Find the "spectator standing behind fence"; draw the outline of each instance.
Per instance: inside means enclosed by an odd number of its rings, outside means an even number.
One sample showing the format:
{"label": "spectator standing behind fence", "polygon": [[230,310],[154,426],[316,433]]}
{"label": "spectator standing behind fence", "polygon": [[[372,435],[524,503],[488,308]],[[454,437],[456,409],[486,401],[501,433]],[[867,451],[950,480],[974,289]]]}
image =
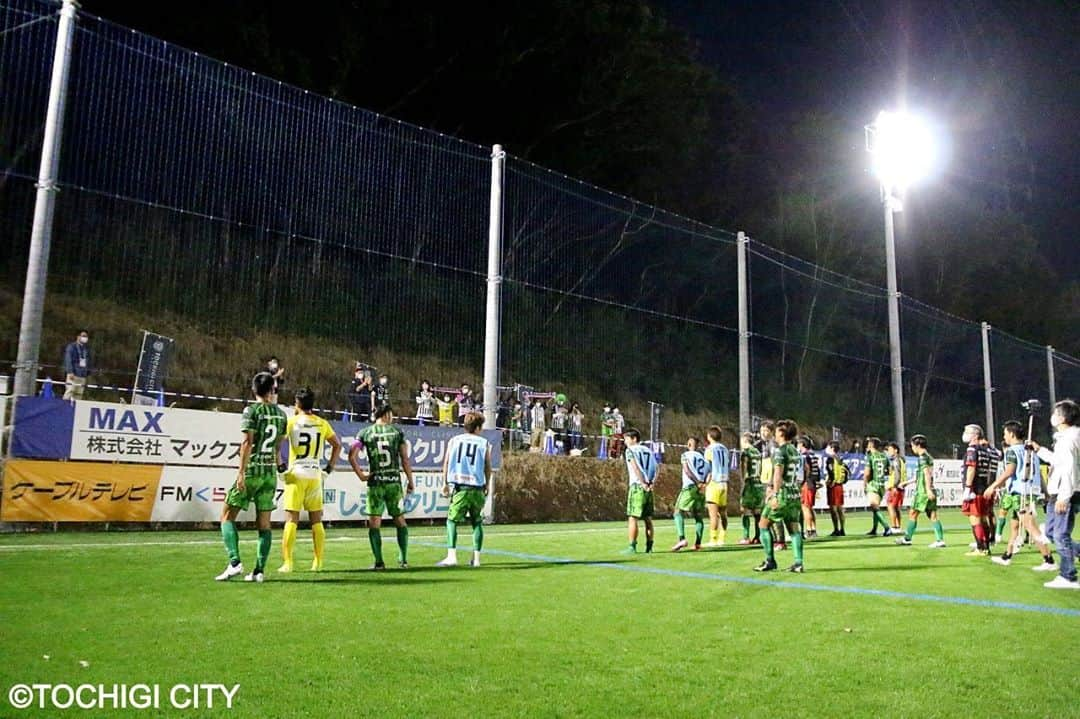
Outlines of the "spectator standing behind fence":
{"label": "spectator standing behind fence", "polygon": [[577,402],[572,404],[570,415],[570,430],[569,434],[570,438],[570,450],[579,450],[583,449],[583,430],[584,414]]}
{"label": "spectator standing behind fence", "polygon": [[547,425],[545,408],[540,398],[535,399],[530,411],[530,446],[533,448],[541,448]]}
{"label": "spectator standing behind fence", "polygon": [[601,438],[610,454],[611,445],[614,433],[613,428],[614,421],[612,416],[610,403],[606,403],[600,416],[600,422]]}
{"label": "spectator standing behind fence", "polygon": [[78,334],[76,340],[68,344],[65,348],[63,358],[63,364],[66,382],[64,396],[65,400],[81,399],[84,394],[87,379],[93,368],[91,351],[89,345],[89,336],[87,330],[81,330]]}
{"label": "spectator standing behind fence", "polygon": [[366,421],[370,416],[372,387],[370,374],[361,367],[357,365],[350,388],[350,401],[356,421]]}
{"label": "spectator standing behind fence", "polygon": [[522,433],[524,417],[524,411],[521,403],[515,400],[510,416],[510,440],[511,448],[516,449],[522,447]]}
{"label": "spectator standing behind fence", "polygon": [[417,420],[425,424],[434,424],[436,405],[436,398],[433,392],[429,381],[423,380],[419,391],[416,397],[417,410],[416,414]]}
{"label": "spectator standing behind fence", "polygon": [[374,387],[372,391],[372,400],[373,414],[380,408],[390,404],[390,393],[389,378],[385,373],[378,376],[378,382]]}
{"label": "spectator standing behind fence", "polygon": [[281,364],[279,360],[276,356],[271,356],[268,361],[265,370],[273,377],[275,393],[280,393],[284,386],[285,382],[285,369]]}
{"label": "spectator standing behind fence", "polygon": [[462,383],[459,393],[455,399],[457,404],[457,414],[458,416],[457,423],[463,426],[465,416],[476,408],[475,398],[473,397],[471,387],[466,383]]}
{"label": "spectator standing behind fence", "polygon": [[551,427],[555,435],[555,447],[557,452],[565,454],[568,450],[568,432],[569,416],[565,404],[557,402],[553,410],[551,420]]}
{"label": "spectator standing behind fence", "polygon": [[442,398],[437,401],[439,416],[439,424],[442,426],[453,426],[455,415],[454,411],[455,403],[451,398],[449,394],[444,394]]}
{"label": "spectator standing behind fence", "polygon": [[623,449],[623,434],[625,426],[625,420],[618,407],[613,407],[611,412],[612,418],[612,444],[610,454],[611,458],[616,458],[620,457]]}

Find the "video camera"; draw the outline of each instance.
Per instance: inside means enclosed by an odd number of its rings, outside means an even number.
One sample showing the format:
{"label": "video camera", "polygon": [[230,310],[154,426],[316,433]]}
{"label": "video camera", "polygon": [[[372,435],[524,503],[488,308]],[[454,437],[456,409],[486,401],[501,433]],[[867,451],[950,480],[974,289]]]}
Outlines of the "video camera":
{"label": "video camera", "polygon": [[1042,404],[1040,400],[1036,399],[1029,399],[1020,403],[1022,408],[1030,414],[1036,414],[1041,408]]}

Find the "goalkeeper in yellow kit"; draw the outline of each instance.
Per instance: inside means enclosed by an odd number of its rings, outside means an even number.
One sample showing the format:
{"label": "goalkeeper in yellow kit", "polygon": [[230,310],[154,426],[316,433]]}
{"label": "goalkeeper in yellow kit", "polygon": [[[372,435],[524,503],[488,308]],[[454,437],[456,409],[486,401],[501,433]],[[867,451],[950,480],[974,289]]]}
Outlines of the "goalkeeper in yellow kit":
{"label": "goalkeeper in yellow kit", "polygon": [[285,475],[284,506],[286,514],[282,546],[283,563],[278,572],[292,572],[297,529],[301,511],[307,511],[311,524],[314,549],[314,559],[311,566],[313,572],[323,568],[325,537],[325,530],[322,523],[324,472],[322,468],[323,453],[326,446],[331,448],[330,458],[326,463],[325,474],[332,472],[341,449],[341,444],[329,423],[313,413],[315,395],[310,389],[304,388],[297,391],[295,398],[295,414],[288,422],[286,431],[289,441],[289,465]]}

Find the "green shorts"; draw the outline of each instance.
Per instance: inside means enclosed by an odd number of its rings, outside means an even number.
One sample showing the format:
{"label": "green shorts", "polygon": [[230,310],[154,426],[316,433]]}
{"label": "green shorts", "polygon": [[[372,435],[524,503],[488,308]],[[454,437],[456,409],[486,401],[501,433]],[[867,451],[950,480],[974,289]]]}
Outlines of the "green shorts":
{"label": "green shorts", "polygon": [[743,487],[740,499],[740,504],[742,509],[754,512],[760,512],[764,506],[765,490],[764,485],[757,481],[750,481]]}
{"label": "green shorts", "polygon": [[866,491],[868,495],[871,493],[877,494],[880,499],[884,499],[886,492],[884,482],[870,482],[867,486]]}
{"label": "green shorts", "polygon": [[635,484],[630,486],[627,498],[627,516],[639,519],[645,519],[652,518],[654,513],[654,501],[653,492],[647,491],[640,485]]}
{"label": "green shorts", "polygon": [[926,494],[919,494],[917,493],[914,498],[910,507],[910,509],[918,512],[922,514],[926,514],[937,511],[937,500],[930,500]]}
{"label": "green shorts", "polygon": [[486,499],[482,488],[458,486],[453,492],[448,513],[448,519],[456,523],[464,522],[468,517],[474,524],[483,521],[483,511]]}
{"label": "green shorts", "polygon": [[385,511],[392,519],[402,515],[403,490],[399,479],[390,481],[378,481],[369,483],[366,499],[366,513],[370,516],[382,516]]}
{"label": "green shorts", "polygon": [[703,516],[705,509],[705,495],[696,487],[687,487],[682,489],[677,497],[676,504],[676,510],[683,512],[690,512],[695,518]]}
{"label": "green shorts", "polygon": [[242,493],[235,483],[227,492],[225,500],[226,505],[244,510],[248,509],[249,505],[254,502],[256,511],[260,512],[273,511],[275,507],[275,495],[277,484],[277,467],[250,467],[246,468],[244,480],[245,488]]}
{"label": "green shorts", "polygon": [[802,517],[802,509],[800,500],[790,500],[784,501],[782,498],[778,505],[775,509],[766,504],[763,511],[762,516],[774,523],[796,523],[801,521]]}
{"label": "green shorts", "polygon": [[1020,511],[1023,505],[1022,498],[1019,494],[1006,493],[1001,495],[999,508],[1003,511],[1008,519],[1019,519]]}

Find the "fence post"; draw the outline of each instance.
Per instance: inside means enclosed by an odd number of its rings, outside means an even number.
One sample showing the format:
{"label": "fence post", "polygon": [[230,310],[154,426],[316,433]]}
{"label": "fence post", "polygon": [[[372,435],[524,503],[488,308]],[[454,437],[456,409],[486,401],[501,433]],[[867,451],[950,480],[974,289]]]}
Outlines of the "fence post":
{"label": "fence post", "polygon": [[18,344],[15,381],[15,397],[34,395],[38,368],[44,304],[54,212],[66,96],[76,13],[79,6],[77,0],[63,0],[57,32],[38,179],[35,206]]}
{"label": "fence post", "polygon": [[981,325],[982,349],[984,384],[985,422],[986,437],[991,445],[995,445],[994,413],[993,406],[993,392],[989,337],[991,326],[984,321]]}
{"label": "fence post", "polygon": [[503,226],[503,190],[506,155],[501,146],[497,144],[492,147],[492,158],[488,250],[487,295],[485,333],[483,403],[486,429],[495,429],[497,412],[501,327],[500,323],[502,230]]}
{"label": "fence post", "polygon": [[749,350],[750,334],[748,308],[749,304],[747,248],[749,239],[743,231],[737,233],[737,270],[738,292],[738,369],[739,391],[739,434],[751,431],[750,363]]}
{"label": "fence post", "polygon": [[1049,400],[1051,409],[1056,403],[1056,385],[1054,361],[1054,348],[1049,345],[1046,346],[1047,360],[1049,395]]}

